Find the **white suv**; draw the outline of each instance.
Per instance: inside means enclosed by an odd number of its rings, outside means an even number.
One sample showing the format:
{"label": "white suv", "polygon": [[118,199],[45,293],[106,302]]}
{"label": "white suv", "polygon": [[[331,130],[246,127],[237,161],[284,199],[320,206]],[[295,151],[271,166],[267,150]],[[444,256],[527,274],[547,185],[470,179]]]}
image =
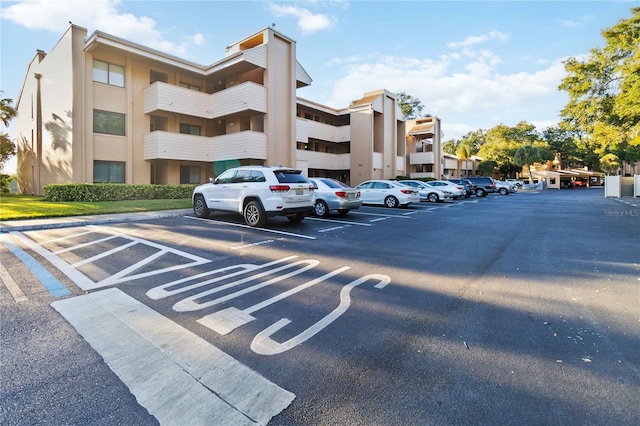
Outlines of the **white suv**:
{"label": "white suv", "polygon": [[307,214],[313,212],[314,200],[313,194],[314,186],[300,170],[283,167],[253,166],[243,166],[227,170],[209,183],[198,186],[194,189],[192,196],[193,209],[197,217],[204,218],[209,217],[212,211],[232,211],[242,214],[247,225],[254,227],[261,227],[265,225],[267,217],[280,216],[286,216],[293,223],[301,222]]}

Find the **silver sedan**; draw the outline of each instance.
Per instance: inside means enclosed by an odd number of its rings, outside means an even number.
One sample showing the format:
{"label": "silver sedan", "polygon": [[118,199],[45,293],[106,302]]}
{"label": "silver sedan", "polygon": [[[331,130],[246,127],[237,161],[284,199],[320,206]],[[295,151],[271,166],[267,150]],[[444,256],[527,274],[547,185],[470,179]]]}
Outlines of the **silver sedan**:
{"label": "silver sedan", "polygon": [[362,201],[360,197],[360,191],[351,187],[340,181],[330,178],[309,178],[314,186],[314,195],[315,199],[314,212],[318,217],[325,217],[329,215],[330,211],[336,211],[341,215],[346,215],[350,210],[357,209],[362,205]]}

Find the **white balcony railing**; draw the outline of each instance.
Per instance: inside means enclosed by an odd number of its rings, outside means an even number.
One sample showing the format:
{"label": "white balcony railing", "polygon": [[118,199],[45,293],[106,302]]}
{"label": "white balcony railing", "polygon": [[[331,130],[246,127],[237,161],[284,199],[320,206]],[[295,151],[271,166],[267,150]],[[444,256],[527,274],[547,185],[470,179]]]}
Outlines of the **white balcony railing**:
{"label": "white balcony railing", "polygon": [[317,169],[338,170],[346,170],[350,169],[350,154],[335,154],[304,150],[297,150],[297,161],[305,161],[312,167]]}
{"label": "white balcony railing", "polygon": [[209,94],[161,82],[155,82],[144,89],[144,113],[148,114],[156,111],[165,111],[209,119],[249,110],[261,112],[266,112],[267,98],[267,92],[265,87],[252,82],[245,82],[213,94]]}
{"label": "white balcony railing", "polygon": [[422,164],[435,164],[434,153],[432,152],[419,152],[417,153],[410,153],[409,160],[410,165]]}
{"label": "white balcony railing", "polygon": [[233,159],[266,159],[266,134],[253,131],[245,131],[214,137],[205,137],[162,131],[155,131],[144,135],[144,160],[163,159],[208,162]]}

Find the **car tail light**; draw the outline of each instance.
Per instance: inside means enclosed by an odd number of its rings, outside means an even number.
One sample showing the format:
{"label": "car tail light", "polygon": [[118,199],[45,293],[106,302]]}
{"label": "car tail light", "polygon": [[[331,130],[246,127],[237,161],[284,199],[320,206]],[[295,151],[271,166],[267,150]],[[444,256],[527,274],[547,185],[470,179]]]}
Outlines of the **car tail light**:
{"label": "car tail light", "polygon": [[346,198],[348,196],[346,192],[342,191],[337,191],[336,190],[335,195],[342,198]]}
{"label": "car tail light", "polygon": [[290,189],[291,188],[287,185],[270,185],[269,187],[272,192],[276,192],[276,193],[280,192],[281,193],[288,192]]}
{"label": "car tail light", "polygon": [[405,194],[410,194],[414,192],[414,190],[408,189],[401,189],[401,192]]}

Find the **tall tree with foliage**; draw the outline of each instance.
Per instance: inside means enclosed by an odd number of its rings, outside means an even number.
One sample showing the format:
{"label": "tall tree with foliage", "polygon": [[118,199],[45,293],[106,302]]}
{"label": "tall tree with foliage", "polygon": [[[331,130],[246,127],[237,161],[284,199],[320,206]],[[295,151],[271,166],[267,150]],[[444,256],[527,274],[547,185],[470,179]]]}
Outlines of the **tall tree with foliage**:
{"label": "tall tree with foliage", "polygon": [[595,151],[601,158],[609,154],[615,154],[619,160],[634,163],[640,160],[640,7],[633,7],[631,18],[621,20],[611,28],[601,31],[606,45],[601,49],[592,49],[589,56],[584,60],[570,58],[564,62],[567,75],[558,88],[569,94],[569,101],[561,113],[564,120],[575,131],[584,134],[584,139],[591,139]]}
{"label": "tall tree with foliage", "polygon": [[526,122],[520,122],[516,126],[511,127],[501,124],[489,129],[484,136],[484,142],[477,154],[485,160],[495,161],[498,168],[504,173],[510,170],[519,170],[518,166],[513,161],[516,150],[521,146],[527,144],[533,144],[540,140],[534,125]]}
{"label": "tall tree with foliage", "polygon": [[560,169],[564,169],[577,168],[585,165],[584,157],[588,155],[586,149],[581,152],[578,147],[576,133],[572,131],[565,126],[560,125],[546,128],[542,133],[542,138],[553,152],[559,163],[558,165]]}
{"label": "tall tree with foliage", "polygon": [[396,95],[397,103],[406,119],[415,119],[419,117],[423,110],[423,106],[420,100],[409,95],[404,92],[400,92]]}
{"label": "tall tree with foliage", "polygon": [[[9,193],[9,187],[10,177],[2,172],[4,169],[4,165],[10,158],[16,154],[16,147],[9,137],[7,133],[1,131],[0,136],[0,193]],[[3,98],[0,101],[0,119],[6,128],[10,124],[8,123],[18,114],[13,106],[12,107],[13,99]]]}

